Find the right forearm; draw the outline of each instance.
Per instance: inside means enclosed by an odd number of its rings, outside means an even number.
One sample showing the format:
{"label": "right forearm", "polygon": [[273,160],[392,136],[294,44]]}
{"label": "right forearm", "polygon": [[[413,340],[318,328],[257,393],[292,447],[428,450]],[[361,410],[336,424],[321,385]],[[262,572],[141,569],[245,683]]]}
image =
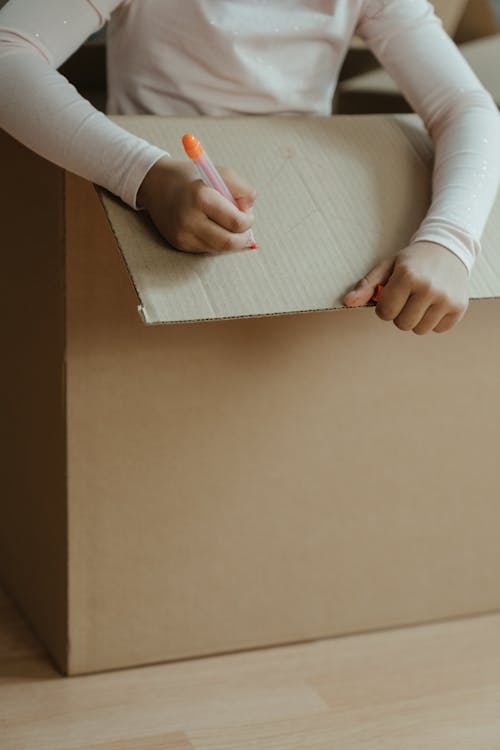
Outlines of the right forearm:
{"label": "right forearm", "polygon": [[0,125],[17,139],[52,162],[101,185],[118,195],[134,208],[137,191],[149,169],[165,152],[128,133],[92,107],[66,79],[41,58],[23,50],[7,49],[0,44],[1,83],[0,88]]}

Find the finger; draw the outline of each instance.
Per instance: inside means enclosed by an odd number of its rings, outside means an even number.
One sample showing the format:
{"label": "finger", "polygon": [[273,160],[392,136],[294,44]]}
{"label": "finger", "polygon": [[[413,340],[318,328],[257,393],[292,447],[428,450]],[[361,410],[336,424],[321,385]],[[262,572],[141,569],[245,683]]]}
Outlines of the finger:
{"label": "finger", "polygon": [[400,277],[396,270],[390,277],[385,286],[376,307],[376,313],[381,320],[388,321],[392,321],[396,319],[404,308],[408,301],[411,295],[411,287],[408,281]]}
{"label": "finger", "polygon": [[409,331],[414,329],[421,321],[426,314],[431,305],[431,301],[421,294],[411,294],[407,299],[402,309],[394,319],[394,323],[401,331]]}
{"label": "finger", "polygon": [[215,190],[207,186],[203,185],[200,189],[196,197],[196,205],[204,215],[217,224],[232,233],[239,233],[247,231],[251,226],[253,222],[253,215],[250,213],[245,213],[237,208]]}
{"label": "finger", "polygon": [[443,317],[436,327],[433,330],[434,332],[439,333],[443,333],[448,331],[454,327],[463,317],[464,313],[456,313],[452,314],[449,314]]}
{"label": "finger", "polygon": [[418,335],[424,335],[435,329],[446,316],[446,308],[441,305],[431,305],[427,310],[417,325],[413,327],[414,333]]}
{"label": "finger", "polygon": [[238,251],[249,249],[249,235],[248,231],[237,233],[230,232],[211,220],[207,219],[197,228],[196,241],[196,247],[200,247],[201,251],[217,253],[225,252]]}
{"label": "finger", "polygon": [[362,305],[366,305],[371,299],[374,293],[377,284],[385,283],[391,272],[395,261],[392,257],[375,266],[363,279],[358,282],[355,288],[345,295],[343,302],[347,307],[358,307]]}
{"label": "finger", "polygon": [[230,168],[223,168],[218,168],[218,169],[236,202],[242,211],[246,211],[252,207],[256,199],[257,194],[255,189],[243,178]]}

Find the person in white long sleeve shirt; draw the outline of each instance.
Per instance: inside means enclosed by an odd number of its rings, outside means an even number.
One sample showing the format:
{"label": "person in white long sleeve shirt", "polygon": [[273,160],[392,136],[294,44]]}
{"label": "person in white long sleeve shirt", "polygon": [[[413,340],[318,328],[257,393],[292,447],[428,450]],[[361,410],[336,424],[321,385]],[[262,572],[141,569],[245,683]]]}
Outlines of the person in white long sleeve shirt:
{"label": "person in white long sleeve shirt", "polygon": [[498,190],[500,175],[500,118],[494,103],[452,43],[427,0],[142,0],[10,0],[0,12],[0,125],[21,142],[56,163],[111,190],[133,208],[145,208],[164,237],[178,249],[193,252],[221,252],[246,248],[256,192],[232,171],[224,173],[241,211],[197,179],[191,166],[124,130],[94,109],[56,69],[92,33],[108,22],[108,113],[147,113],[163,115],[329,114],[338,74],[353,33],[362,37],[396,81],[428,129],[436,147],[432,205],[409,245],[370,271],[343,300],[350,307],[368,303],[378,283],[386,285],[375,310],[381,319],[418,334],[449,331],[464,315],[468,302],[469,275],[480,249],[480,238]]}

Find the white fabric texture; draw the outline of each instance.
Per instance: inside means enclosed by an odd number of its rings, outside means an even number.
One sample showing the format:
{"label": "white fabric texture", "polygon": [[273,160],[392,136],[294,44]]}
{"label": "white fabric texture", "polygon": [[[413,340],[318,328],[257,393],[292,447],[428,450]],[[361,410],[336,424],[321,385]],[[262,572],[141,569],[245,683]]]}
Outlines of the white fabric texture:
{"label": "white fabric texture", "polygon": [[20,141],[52,161],[111,190],[135,209],[138,189],[149,169],[165,152],[127,132],[98,112],[55,69],[92,33],[108,21],[108,113],[177,115],[296,114],[329,114],[338,74],[354,31],[361,36],[395,80],[428,129],[436,148],[432,206],[412,240],[436,241],[457,255],[470,271],[480,250],[480,238],[497,192],[500,176],[500,117],[493,102],[445,32],[427,0],[172,0],[13,0],[0,11],[0,125]]}

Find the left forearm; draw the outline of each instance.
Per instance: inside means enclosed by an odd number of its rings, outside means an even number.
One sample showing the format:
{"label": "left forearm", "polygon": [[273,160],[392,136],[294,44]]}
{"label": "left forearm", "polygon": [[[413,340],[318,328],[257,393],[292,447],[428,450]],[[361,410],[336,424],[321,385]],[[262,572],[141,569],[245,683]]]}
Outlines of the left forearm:
{"label": "left forearm", "polygon": [[479,241],[497,192],[500,175],[500,117],[491,98],[445,31],[427,0],[383,0],[365,0],[365,14],[357,30],[392,76],[414,109],[421,117],[434,142],[436,155],[433,182],[433,200],[428,214],[412,241],[429,241],[443,245],[457,255],[470,271],[480,248]]}
{"label": "left forearm", "polygon": [[428,126],[436,151],[433,178],[433,200],[427,216],[411,241],[426,240],[436,242],[447,247],[461,259],[470,271],[480,249],[480,239],[496,196],[500,180],[500,117],[491,97],[482,90],[460,92],[457,99]]}

